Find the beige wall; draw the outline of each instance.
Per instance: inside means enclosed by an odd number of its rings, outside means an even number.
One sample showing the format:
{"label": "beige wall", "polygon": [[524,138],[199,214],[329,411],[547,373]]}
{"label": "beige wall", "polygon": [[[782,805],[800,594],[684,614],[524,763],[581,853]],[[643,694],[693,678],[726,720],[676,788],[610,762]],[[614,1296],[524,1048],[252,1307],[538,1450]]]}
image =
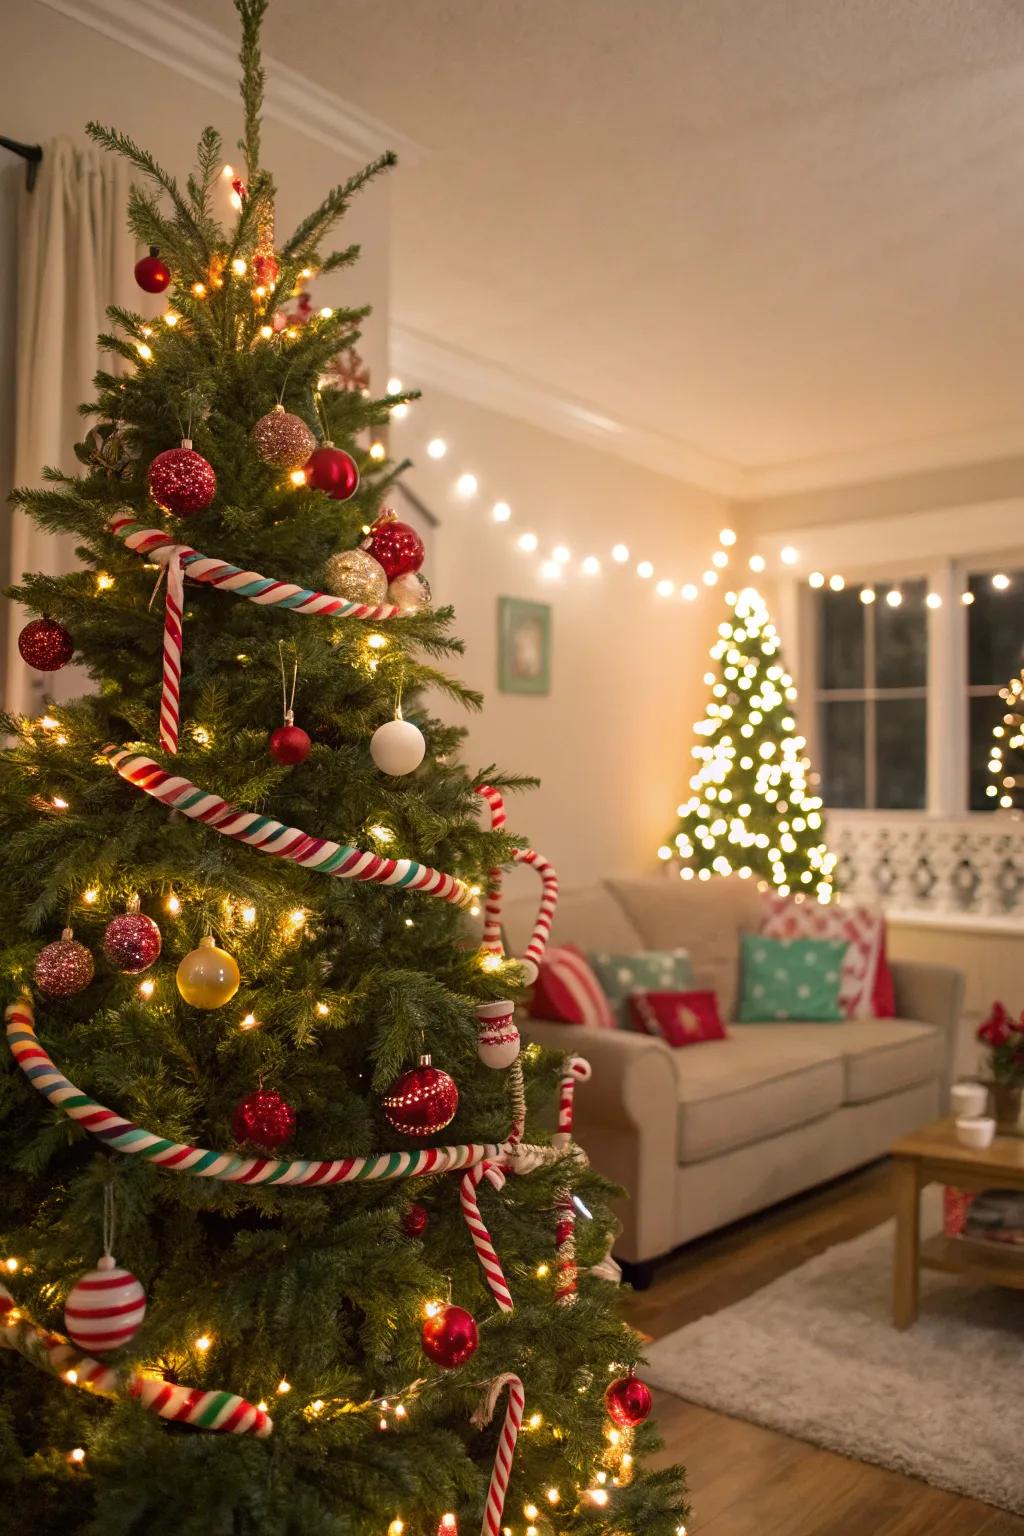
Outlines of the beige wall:
{"label": "beige wall", "polygon": [[[61,134],[85,143],[85,123],[93,118],[130,134],[182,180],[193,166],[195,143],[203,127],[211,123],[222,131],[226,159],[239,165],[240,107],[209,87],[191,80],[34,0],[8,0],[2,7],[4,58],[3,133],[21,141],[43,142]],[[388,177],[357,199],[338,243],[361,242],[364,258],[352,271],[336,275],[317,285],[317,297],[331,303],[372,303],[376,312],[367,332],[367,354],[379,374],[384,365],[388,287]],[[357,165],[284,123],[268,119],[263,130],[263,158],[279,184],[279,227],[286,232],[336,184],[351,174]]]}
{"label": "beige wall", "polygon": [[[393,450],[416,459],[409,483],[443,521],[432,539],[427,568],[436,601],[456,604],[456,630],[468,643],[459,674],[487,695],[483,715],[470,719],[466,761],[540,776],[541,790],[515,800],[510,820],[553,860],[568,885],[653,867],[656,847],[673,827],[674,809],[687,783],[693,720],[703,713],[705,659],[721,609],[721,596],[703,593],[696,603],[659,597],[631,572],[636,560],[647,557],[665,576],[698,581],[729,512],[721,499],[497,413],[431,390],[392,431]],[[502,694],[497,687],[497,599],[501,594],[553,604],[553,686],[547,698]],[[596,579],[573,573],[555,586],[538,576],[539,555],[560,541],[571,549],[575,566],[587,552],[599,554],[604,569]],[[451,489],[463,469],[478,474],[481,493],[470,503],[460,502]],[[516,535],[529,528],[542,537],[538,555],[525,556],[515,548]],[[607,553],[618,540],[627,543],[634,558],[627,569],[612,566]],[[451,445],[443,461],[429,460],[423,446],[435,434]],[[500,498],[513,507],[513,522],[494,525],[489,508]]]}

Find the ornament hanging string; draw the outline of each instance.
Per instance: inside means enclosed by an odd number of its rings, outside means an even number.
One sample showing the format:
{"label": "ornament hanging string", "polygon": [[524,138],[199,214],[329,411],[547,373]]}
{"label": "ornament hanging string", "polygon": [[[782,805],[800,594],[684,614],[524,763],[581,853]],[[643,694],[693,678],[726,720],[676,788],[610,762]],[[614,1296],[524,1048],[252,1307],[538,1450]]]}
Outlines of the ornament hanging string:
{"label": "ornament hanging string", "polygon": [[209,1430],[266,1437],[272,1433],[274,1423],[268,1414],[238,1395],[226,1391],[197,1389],[134,1373],[125,1379],[117,1369],[77,1349],[63,1336],[34,1322],[15,1301],[8,1289],[0,1283],[0,1348],[12,1349],[36,1365],[55,1373],[68,1385],[107,1397],[129,1396],[161,1418]]}
{"label": "ornament hanging string", "polygon": [[112,1258],[115,1227],[114,1194],[114,1188],[112,1182],[108,1182],[104,1185],[103,1194],[103,1227],[102,1236],[104,1256]]}
{"label": "ornament hanging string", "polygon": [[283,651],[285,642],[279,640],[279,658],[281,671],[283,716],[284,722],[288,727],[294,724],[294,706],[297,686],[298,666],[298,657],[295,658],[292,679],[290,700],[288,696],[288,688]]}
{"label": "ornament hanging string", "polygon": [[123,779],[173,809],[261,852],[286,859],[335,878],[360,880],[430,894],[465,909],[474,899],[472,887],[456,877],[409,859],[392,859],[314,836],[254,812],[246,812],[180,776],[170,774],[150,758],[108,745],[102,753]]}

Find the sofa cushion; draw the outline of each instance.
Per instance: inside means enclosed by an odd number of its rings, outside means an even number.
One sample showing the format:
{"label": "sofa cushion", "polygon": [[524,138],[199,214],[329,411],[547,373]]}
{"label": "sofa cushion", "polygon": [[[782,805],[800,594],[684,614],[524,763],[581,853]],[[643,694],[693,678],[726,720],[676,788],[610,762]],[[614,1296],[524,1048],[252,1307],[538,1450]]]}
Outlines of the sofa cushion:
{"label": "sofa cushion", "polygon": [[[805,1045],[801,1036],[815,1026],[792,1026],[796,1038],[781,1040],[778,1033],[788,1026],[735,1027],[727,1040],[706,1042],[701,1049],[672,1052],[679,1104],[677,1154],[679,1163],[694,1163],[786,1131],[837,1110],[843,1101],[844,1070],[842,1056],[836,1048],[830,1057],[815,1042]],[[841,1026],[829,1027],[835,1033]]]}
{"label": "sofa cushion", "polygon": [[767,1018],[781,1021],[840,1022],[844,1016],[839,1002],[843,962],[849,947],[845,940],[809,938],[775,939],[763,934],[741,933],[741,992],[736,1011],[736,1022],[753,1022]]}
{"label": "sofa cushion", "polygon": [[843,1017],[851,1018],[891,1017],[895,1009],[889,1006],[883,1014],[877,1006],[881,987],[879,972],[885,961],[885,921],[883,915],[863,906],[848,904],[838,900],[826,905],[801,895],[783,897],[776,891],[767,891],[762,894],[763,912],[760,933],[778,939],[789,939],[810,937],[840,939],[847,944],[843,960],[840,1000]]}
{"label": "sofa cushion", "polygon": [[632,1028],[629,1000],[632,994],[649,991],[681,991],[689,987],[692,981],[692,968],[688,952],[682,948],[668,951],[646,950],[639,953],[599,950],[590,952],[588,958],[599,984],[620,1027]]}
{"label": "sofa cushion", "polygon": [[618,1024],[600,983],[583,954],[571,946],[557,946],[548,949],[539,969],[530,1004],[531,1016],[545,1020],[596,1028],[615,1029]]}
{"label": "sofa cushion", "polygon": [[838,1024],[793,1024],[735,1025],[731,1035],[737,1039],[748,1031],[769,1033],[783,1050],[799,1045],[825,1059],[833,1059],[838,1052],[843,1062],[843,1102],[850,1104],[864,1103],[943,1075],[944,1042],[940,1031],[929,1025],[898,1019],[851,1020]]}
{"label": "sofa cushion", "polygon": [[[759,927],[761,904],[755,881],[729,876],[704,881],[663,878],[609,880],[605,883],[641,936],[641,947],[649,949],[687,948],[691,956],[694,988],[713,990],[718,997],[721,1015],[726,1022],[734,1017],[739,967],[739,935],[742,928],[754,931]],[[606,947],[590,943],[589,948]]]}
{"label": "sofa cushion", "polygon": [[[604,950],[634,953],[647,947],[625,911],[603,885],[597,884],[577,890],[564,890],[560,893],[552,928],[551,942],[573,946],[583,951]],[[527,894],[512,898],[512,880],[506,875],[506,890],[502,920],[508,954],[521,956],[528,944],[537,915],[540,898],[540,886],[533,872],[529,871],[531,887],[522,886]]]}

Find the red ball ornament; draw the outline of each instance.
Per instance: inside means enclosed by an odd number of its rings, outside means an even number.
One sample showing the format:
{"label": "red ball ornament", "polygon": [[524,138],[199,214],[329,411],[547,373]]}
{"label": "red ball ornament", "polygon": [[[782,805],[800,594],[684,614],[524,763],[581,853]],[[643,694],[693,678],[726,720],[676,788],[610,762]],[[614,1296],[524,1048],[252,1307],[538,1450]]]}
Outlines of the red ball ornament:
{"label": "red ball ornament", "polygon": [[130,911],[114,918],[105,929],[102,942],[104,953],[109,961],[119,970],[130,975],[140,974],[149,968],[160,955],[162,943],[161,933],[153,919],[138,911]]}
{"label": "red ball ornament", "polygon": [[163,293],[171,282],[171,270],[160,257],[157,246],[151,246],[147,257],[142,258],[135,264],[134,275],[137,283],[146,293],[157,294]]}
{"label": "red ball ornament", "polygon": [[454,1118],[459,1102],[458,1088],[449,1074],[433,1066],[429,1055],[424,1055],[416,1068],[409,1070],[397,1079],[383,1099],[384,1114],[393,1128],[405,1135],[427,1138],[445,1128]]}
{"label": "red ball ornament", "polygon": [[633,1374],[614,1380],[605,1391],[605,1406],[610,1417],[620,1428],[634,1428],[646,1420],[652,1409],[652,1394],[646,1383]]}
{"label": "red ball ornament", "polygon": [[93,957],[86,947],[73,939],[72,929],[65,928],[60,939],[46,946],[36,958],[33,975],[36,983],[42,991],[53,997],[66,997],[75,995],[85,989],[93,979],[94,971]]}
{"label": "red ball ornament", "polygon": [[273,253],[262,253],[255,256],[252,263],[252,271],[257,284],[268,288],[275,285],[280,272],[279,263]]}
{"label": "red ball ornament", "polygon": [[214,469],[202,455],[194,451],[190,439],[183,439],[180,448],[167,450],[158,455],[149,466],[148,482],[151,495],[163,510],[182,516],[188,516],[202,511],[210,505],[216,493],[217,481]]}
{"label": "red ball ornament", "polygon": [[232,1115],[232,1134],[238,1143],[250,1142],[261,1148],[272,1150],[282,1147],[292,1138],[295,1126],[295,1112],[277,1091],[259,1089],[239,1102]]}
{"label": "red ball ornament", "polygon": [[457,1368],[465,1363],[475,1352],[478,1346],[478,1328],[471,1314],[463,1308],[450,1304],[443,1307],[424,1321],[421,1337],[422,1350],[434,1364],[448,1370]]}
{"label": "red ball ornament", "polygon": [[312,488],[327,493],[332,499],[343,501],[350,499],[354,495],[359,483],[358,466],[349,454],[328,443],[313,451],[305,466],[306,483]]}
{"label": "red ball ornament", "polygon": [[408,1207],[402,1218],[402,1224],[405,1235],[413,1239],[419,1239],[424,1235],[429,1224],[429,1215],[427,1210],[422,1204],[414,1203]]}
{"label": "red ball ornament", "polygon": [[275,729],[269,739],[268,749],[272,757],[280,764],[291,766],[303,763],[309,755],[312,745],[310,736],[301,728],[289,723]]}
{"label": "red ball ornament", "polygon": [[74,650],[74,642],[69,632],[56,620],[44,617],[29,622],[21,631],[18,638],[18,650],[27,664],[40,671],[55,671],[61,669],[72,657]]}
{"label": "red ball ornament", "polygon": [[399,576],[418,571],[425,557],[425,548],[419,535],[411,526],[398,520],[394,513],[389,510],[382,514],[371,527],[369,537],[361,544],[385,570],[389,583]]}

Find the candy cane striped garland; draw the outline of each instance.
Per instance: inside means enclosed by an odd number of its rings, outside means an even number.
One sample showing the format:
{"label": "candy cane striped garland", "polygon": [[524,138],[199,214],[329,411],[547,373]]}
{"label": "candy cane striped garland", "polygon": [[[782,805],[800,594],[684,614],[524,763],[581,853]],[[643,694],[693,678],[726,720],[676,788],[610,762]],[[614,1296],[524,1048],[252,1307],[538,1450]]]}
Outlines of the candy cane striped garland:
{"label": "candy cane striped garland", "polygon": [[267,1413],[236,1394],[224,1391],[205,1391],[139,1375],[123,1378],[116,1369],[80,1351],[61,1335],[39,1326],[16,1305],[9,1291],[0,1284],[0,1347],[15,1350],[31,1361],[61,1376],[70,1385],[108,1397],[130,1396],[161,1418],[210,1430],[267,1437],[273,1431],[273,1421]]}
{"label": "candy cane striped garland", "polygon": [[337,878],[352,879],[425,892],[465,909],[474,899],[471,887],[456,877],[408,859],[392,859],[310,835],[255,812],[247,812],[202,789],[180,775],[171,775],[151,759],[109,745],[102,753],[123,779],[170,807],[264,853],[280,857]]}
{"label": "candy cane striped garland", "polygon": [[363,604],[287,583],[205,556],[189,546],[178,544],[163,530],[142,527],[129,510],[115,515],[108,524],[110,531],[136,553],[167,567],[168,583],[165,612],[162,691],[160,709],[161,746],[170,754],[177,750],[179,726],[182,637],[183,579],[186,574],[192,579],[244,597],[263,606],[281,606],[298,613],[380,622],[403,615],[404,611],[395,604]]}
{"label": "candy cane striped garland", "polygon": [[39,1041],[34,1025],[34,1013],[30,999],[24,998],[6,1009],[6,1034],[11,1053],[34,1088],[111,1149],[130,1155],[138,1155],[168,1170],[226,1182],[301,1187],[321,1187],[342,1183],[378,1181],[424,1176],[469,1168],[486,1160],[499,1162],[519,1175],[556,1161],[563,1154],[557,1148],[514,1144],[472,1144],[315,1161],[242,1158],[234,1154],[211,1151],[194,1145],[173,1143],[138,1126],[86,1095],[61,1073]]}
{"label": "candy cane striped garland", "polygon": [[488,1160],[476,1165],[462,1177],[460,1189],[460,1200],[463,1213],[482,1268],[500,1309],[507,1314],[513,1312],[513,1303],[500,1261],[480,1214],[477,1192],[479,1184],[486,1179],[497,1192],[505,1185],[505,1173],[497,1163]]}
{"label": "candy cane striped garland", "polygon": [[492,1471],[480,1536],[500,1536],[502,1518],[518,1435],[521,1427],[525,1408],[525,1396],[522,1380],[515,1373],[503,1373],[491,1382],[485,1402],[472,1421],[478,1427],[484,1427],[492,1417],[501,1392],[507,1385],[509,1400]]}

